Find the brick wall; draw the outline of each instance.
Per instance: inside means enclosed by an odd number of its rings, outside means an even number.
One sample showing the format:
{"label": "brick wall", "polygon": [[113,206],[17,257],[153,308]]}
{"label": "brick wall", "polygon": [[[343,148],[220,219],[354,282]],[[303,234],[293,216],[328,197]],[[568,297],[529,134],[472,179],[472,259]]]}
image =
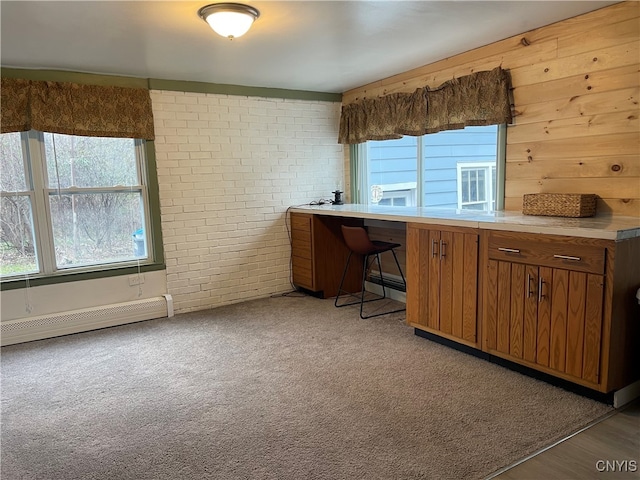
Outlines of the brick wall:
{"label": "brick wall", "polygon": [[168,293],[172,294],[177,312],[198,310],[270,295],[290,290],[290,250],[285,221],[286,207],[330,197],[338,182],[345,182],[343,146],[337,144],[340,103],[162,91],[151,91],[157,139],[155,145],[157,161]]}

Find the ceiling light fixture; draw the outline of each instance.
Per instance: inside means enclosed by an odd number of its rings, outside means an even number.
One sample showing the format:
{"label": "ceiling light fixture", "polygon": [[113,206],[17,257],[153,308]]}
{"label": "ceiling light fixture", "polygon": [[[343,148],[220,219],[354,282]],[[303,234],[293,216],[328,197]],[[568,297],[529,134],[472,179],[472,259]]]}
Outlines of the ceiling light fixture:
{"label": "ceiling light fixture", "polygon": [[232,3],[218,3],[205,6],[199,9],[198,14],[204,21],[206,21],[215,32],[222,36],[232,40],[245,34],[250,28],[253,23],[260,15],[259,11],[255,8],[244,4]]}

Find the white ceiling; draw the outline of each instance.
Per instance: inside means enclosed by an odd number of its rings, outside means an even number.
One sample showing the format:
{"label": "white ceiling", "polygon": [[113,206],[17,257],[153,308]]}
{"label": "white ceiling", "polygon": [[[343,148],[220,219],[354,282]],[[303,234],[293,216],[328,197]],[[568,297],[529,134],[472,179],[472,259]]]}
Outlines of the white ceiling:
{"label": "white ceiling", "polygon": [[1,65],[9,67],[55,69],[162,79],[179,80],[340,93],[365,84],[542,26],[616,3],[604,1],[323,1],[245,1],[258,9],[262,14],[246,36],[230,41],[218,36],[197,16],[197,10],[211,1],[2,1],[0,5],[1,27]]}

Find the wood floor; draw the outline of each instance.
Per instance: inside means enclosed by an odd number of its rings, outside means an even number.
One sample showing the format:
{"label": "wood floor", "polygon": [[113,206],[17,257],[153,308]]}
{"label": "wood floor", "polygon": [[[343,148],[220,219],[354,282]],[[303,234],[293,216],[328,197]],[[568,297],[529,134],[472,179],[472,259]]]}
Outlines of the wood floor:
{"label": "wood floor", "polygon": [[604,420],[506,471],[490,478],[498,480],[542,480],[635,479],[640,479],[640,402],[636,401]]}

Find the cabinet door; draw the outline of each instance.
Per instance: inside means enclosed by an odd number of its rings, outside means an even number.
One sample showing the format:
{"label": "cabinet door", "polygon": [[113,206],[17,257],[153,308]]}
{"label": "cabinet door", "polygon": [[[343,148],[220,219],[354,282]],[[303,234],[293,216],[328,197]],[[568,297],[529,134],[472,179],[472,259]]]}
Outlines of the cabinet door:
{"label": "cabinet door", "polygon": [[430,230],[428,232],[429,257],[428,264],[428,281],[427,318],[427,326],[435,330],[440,330],[440,298],[441,293],[440,276],[440,231]]}
{"label": "cabinet door", "polygon": [[545,311],[538,308],[537,282],[538,276],[538,267],[534,266],[494,260],[490,260],[487,278],[488,286],[487,298],[486,347],[490,350],[496,350],[516,358],[536,362],[538,355],[537,347],[542,344],[538,341],[538,335],[548,332],[548,328],[540,327],[546,320]]}
{"label": "cabinet door", "polygon": [[600,275],[557,269],[553,269],[551,292],[550,367],[566,374],[595,383],[598,383],[601,348],[602,314],[604,287],[604,278]]}
{"label": "cabinet door", "polygon": [[429,278],[429,262],[431,257],[430,253],[429,230],[423,229],[408,225],[406,242],[407,246],[407,259],[413,259],[406,262],[406,269],[407,291],[406,290],[407,322],[415,327],[427,327],[428,315],[430,285]]}
{"label": "cabinet door", "polygon": [[599,375],[604,276],[587,273],[494,260],[489,260],[487,279],[487,317],[485,321],[485,349],[498,352],[515,360],[523,360],[593,383],[598,383]]}
{"label": "cabinet door", "polygon": [[439,256],[440,232],[435,230],[430,230],[408,225],[407,230],[407,258],[411,258],[415,261],[408,261],[406,269],[407,277],[407,319],[408,323],[417,327],[439,330],[440,326],[440,260]]}
{"label": "cabinet door", "polygon": [[535,282],[537,286],[536,290],[537,304],[537,352],[536,363],[545,366],[549,366],[550,350],[551,309],[550,296],[550,286],[549,281],[552,277],[552,269],[547,267],[540,267]]}
{"label": "cabinet door", "polygon": [[473,344],[477,343],[477,277],[478,255],[478,235],[472,232],[426,229],[409,225],[407,231],[408,258],[418,259],[407,263],[407,321],[416,327],[442,334],[453,339],[460,339]]}
{"label": "cabinet door", "polygon": [[478,245],[478,235],[471,233],[442,231],[440,241],[440,309],[440,330],[455,337],[473,343],[477,342],[477,285]]}
{"label": "cabinet door", "polygon": [[524,299],[523,300],[524,307],[523,316],[523,359],[530,362],[536,362],[537,358],[538,312],[537,283],[538,273],[538,268],[530,265],[525,265]]}

